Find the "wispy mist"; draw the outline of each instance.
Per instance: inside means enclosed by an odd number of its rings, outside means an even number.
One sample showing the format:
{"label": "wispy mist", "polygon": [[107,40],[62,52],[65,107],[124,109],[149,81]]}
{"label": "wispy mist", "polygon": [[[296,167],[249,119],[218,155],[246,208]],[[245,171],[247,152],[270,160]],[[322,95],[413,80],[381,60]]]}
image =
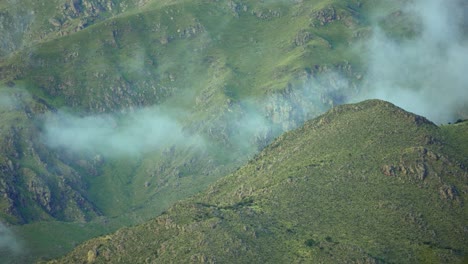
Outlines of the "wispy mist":
{"label": "wispy mist", "polygon": [[12,231],[5,225],[1,222],[0,223],[0,256],[5,256],[17,255],[21,254],[22,247],[21,244]]}
{"label": "wispy mist", "polygon": [[118,116],[107,114],[86,116],[81,117],[63,112],[52,114],[46,117],[44,139],[49,146],[57,148],[65,148],[74,152],[97,153],[109,156],[134,155],[140,154],[174,144],[183,144],[188,145],[203,146],[203,139],[195,135],[184,133],[183,128],[178,120],[177,115],[183,113],[179,110],[166,110],[151,108],[145,108],[122,116]]}
{"label": "wispy mist", "polygon": [[366,76],[365,98],[377,98],[389,101],[407,110],[424,116],[437,123],[446,123],[460,117],[460,109],[468,107],[468,74],[466,74],[468,67],[468,44],[466,36],[463,36],[464,13],[468,6],[461,1],[425,0],[410,1],[411,2],[402,8],[402,14],[410,17],[418,27],[414,35],[408,38],[397,40],[385,34],[384,30],[376,25],[373,30],[373,36],[365,46],[369,51],[367,55],[369,71]]}
{"label": "wispy mist", "polygon": [[11,110],[17,106],[19,102],[18,101],[18,100],[9,93],[7,92],[5,87],[0,86],[0,111],[6,111]]}
{"label": "wispy mist", "polygon": [[143,154],[147,152],[160,150],[173,145],[196,147],[203,149],[212,149],[216,146],[224,148],[226,152],[239,151],[244,155],[252,154],[266,145],[276,136],[285,131],[298,127],[305,121],[321,113],[332,104],[325,100],[332,93],[339,93],[341,89],[346,89],[349,85],[345,79],[334,73],[325,75],[320,78],[314,78],[297,87],[291,87],[283,91],[263,98],[250,98],[241,101],[228,103],[220,113],[210,113],[216,116],[208,123],[204,120],[198,120],[195,114],[186,109],[176,109],[169,106],[150,107],[144,108],[125,114],[107,114],[80,116],[60,111],[56,113],[51,113],[44,117],[43,133],[42,138],[48,146],[78,153],[99,154],[111,157]]}
{"label": "wispy mist", "polygon": [[0,85],[0,111],[8,112],[10,111],[14,111],[20,109],[31,100],[31,96],[28,92],[23,89],[19,88],[16,88],[4,87]]}
{"label": "wispy mist", "polygon": [[35,17],[34,12],[28,10],[28,11],[22,9],[23,5],[20,1],[14,0],[8,0],[8,9],[2,11],[3,7],[0,7],[0,36],[2,36],[0,39],[0,57],[7,55],[20,48],[25,45],[25,38],[26,34],[29,30],[31,24],[35,21]]}
{"label": "wispy mist", "polygon": [[17,104],[16,99],[8,95],[0,93],[0,111],[10,110],[10,109],[14,108]]}

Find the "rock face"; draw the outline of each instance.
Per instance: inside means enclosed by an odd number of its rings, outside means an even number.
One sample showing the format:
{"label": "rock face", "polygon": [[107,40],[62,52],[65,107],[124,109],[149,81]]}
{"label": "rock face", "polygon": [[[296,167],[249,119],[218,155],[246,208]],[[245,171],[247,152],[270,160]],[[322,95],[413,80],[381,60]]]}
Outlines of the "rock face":
{"label": "rock face", "polygon": [[[185,262],[196,261],[232,263],[236,262],[275,263],[287,262],[324,263],[372,263],[387,262],[410,263],[431,261],[455,263],[462,260],[468,244],[466,225],[468,178],[465,160],[458,159],[460,153],[452,148],[460,144],[466,147],[467,126],[440,128],[387,102],[372,100],[356,104],[339,106],[309,122],[299,129],[284,134],[267,147],[244,167],[217,182],[197,196],[174,205],[162,215],[140,226],[120,230],[112,235],[91,240],[81,245],[65,257],[53,263],[85,262],[91,251],[97,262]],[[465,139],[461,141],[449,137],[452,129],[464,133]],[[420,254],[421,250],[429,250],[431,255]],[[404,257],[390,252],[405,252]],[[427,136],[435,139],[428,143]]]}
{"label": "rock face", "polygon": [[[429,173],[434,173],[436,176],[444,172],[439,170],[447,167],[454,166],[454,164],[451,164],[446,157],[441,157],[437,154],[425,148],[409,148],[405,154],[401,157],[399,165],[385,165],[382,167],[382,171],[385,175],[389,176],[404,177],[408,177],[423,181],[427,177],[429,176]],[[437,168],[433,168],[429,169],[429,164],[434,162],[442,162],[441,166]],[[417,161],[416,163],[408,164],[407,160],[413,160],[416,159]]]}
{"label": "rock face", "polygon": [[[22,92],[17,92],[16,97],[11,97],[12,105],[7,111],[0,107],[0,115],[2,115],[2,128],[0,132],[0,148],[2,152],[0,159],[0,215],[6,220],[12,223],[26,223],[39,220],[59,219],[70,221],[85,221],[100,214],[98,210],[84,197],[85,187],[81,179],[82,175],[61,160],[60,155],[49,150],[36,136],[40,134],[38,126],[28,122],[47,110],[47,106],[34,101],[27,95]],[[16,122],[9,122],[8,118],[13,118]]]}
{"label": "rock face", "polygon": [[317,19],[321,26],[323,26],[336,20],[337,20],[341,19],[339,15],[337,15],[335,8],[332,6],[325,8],[316,12],[314,16],[315,18],[316,19]]}

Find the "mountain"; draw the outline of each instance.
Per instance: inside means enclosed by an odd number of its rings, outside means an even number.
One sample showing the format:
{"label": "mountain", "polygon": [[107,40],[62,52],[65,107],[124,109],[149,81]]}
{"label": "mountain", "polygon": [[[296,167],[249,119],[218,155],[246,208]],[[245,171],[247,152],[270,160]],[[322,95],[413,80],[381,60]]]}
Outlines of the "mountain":
{"label": "mountain", "polygon": [[[133,193],[147,182],[150,175],[158,174],[158,179],[148,181],[172,185],[164,195],[173,192],[174,185],[187,186],[183,183],[174,182],[173,176],[185,165],[198,182],[209,182],[239,165],[283,130],[292,128],[334,104],[341,102],[345,95],[336,95],[341,86],[334,84],[336,78],[323,80],[312,76],[319,72],[332,72],[336,69],[343,69],[343,73],[352,76],[351,54],[338,45],[332,49],[332,43],[353,38],[348,31],[358,27],[353,3],[340,2],[330,7],[327,2],[295,4],[245,2],[236,4],[232,2],[174,1],[151,3],[106,17],[104,1],[57,1],[46,6],[24,1],[24,9],[43,16],[33,21],[52,17],[78,19],[87,16],[97,17],[93,22],[73,33],[30,41],[1,59],[0,66],[2,101],[8,102],[2,109],[2,155],[4,206],[2,212],[12,223],[28,223],[45,220],[87,221],[101,215],[113,216],[125,214],[150,200],[164,199],[152,185],[143,197]],[[149,112],[148,116],[165,116],[169,119],[177,119],[177,129],[219,144],[223,153],[234,153],[227,157],[221,157],[210,149],[206,155],[198,155],[199,151],[188,150],[178,142],[152,149],[137,147],[136,153],[123,150],[115,152],[88,141],[75,148],[69,146],[79,137],[61,134],[51,136],[52,145],[43,137],[51,127],[57,132],[88,117],[98,119],[104,116],[127,122],[144,118],[136,113],[140,109]],[[237,144],[247,132],[239,131],[238,123],[244,122],[252,104],[260,104],[257,115],[266,117],[275,129],[250,136],[256,139],[241,146]],[[304,83],[320,82],[327,88],[314,88],[314,100],[305,100]],[[31,23],[31,31],[55,33],[53,23]],[[5,3],[4,11],[12,16],[14,8]],[[120,6],[125,1],[108,1],[109,5]],[[319,24],[335,24],[332,29],[323,27]],[[87,10],[102,10],[102,16]],[[123,132],[129,125],[117,124]],[[161,111],[151,109],[156,105],[162,107]],[[294,23],[287,22],[293,16],[297,17]],[[85,135],[100,140],[97,135]],[[76,15],[68,15],[74,8]],[[75,128],[81,134],[89,133]],[[223,166],[231,167],[217,172]]]}
{"label": "mountain", "polygon": [[74,33],[92,25],[93,24],[145,4],[147,1],[136,1],[116,0],[112,1],[98,0],[57,0],[40,3],[29,0],[7,0],[0,3],[0,33],[3,37],[0,41],[0,57],[7,56],[22,49],[31,45]]}
{"label": "mountain", "polygon": [[300,128],[282,135],[245,165],[232,174],[221,179],[193,197],[176,203],[160,216],[142,225],[119,230],[115,233],[85,242],[64,258],[49,263],[294,263],[460,263],[467,255],[468,245],[466,225],[467,216],[468,164],[468,122],[438,127],[423,117],[409,113],[385,101],[369,100],[361,103],[339,106],[306,123]]}
{"label": "mountain", "polygon": [[466,67],[468,60],[465,11],[468,7],[464,1],[458,0],[447,3],[440,0],[420,1],[321,0],[317,1],[189,0],[55,0],[44,3],[28,0],[7,0],[0,4],[0,227],[11,239],[0,239],[0,256],[11,255],[14,261],[22,253],[27,263],[42,257],[53,258],[64,254],[85,240],[154,218],[176,202],[204,190],[208,185],[241,167],[282,133],[299,127],[306,121],[337,105],[372,98],[387,99],[407,110],[426,116],[438,124],[468,118]]}
{"label": "mountain", "polygon": [[210,183],[239,167],[281,132],[298,126],[305,120],[344,100],[349,91],[340,83],[340,74],[358,80],[352,62],[358,59],[341,44],[354,39],[353,33],[369,26],[360,22],[358,1],[326,1],[295,3],[244,1],[55,1],[44,3],[22,0],[1,2],[0,9],[1,24],[0,71],[0,217],[12,230],[33,259],[39,256],[59,256],[85,239],[146,220],[159,214],[174,202],[202,190]]}

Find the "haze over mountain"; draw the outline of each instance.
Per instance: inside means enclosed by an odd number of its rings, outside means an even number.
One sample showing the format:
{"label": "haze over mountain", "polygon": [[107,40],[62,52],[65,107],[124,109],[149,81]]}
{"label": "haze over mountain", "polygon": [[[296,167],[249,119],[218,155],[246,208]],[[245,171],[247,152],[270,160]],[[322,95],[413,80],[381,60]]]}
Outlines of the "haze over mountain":
{"label": "haze over mountain", "polygon": [[[465,88],[468,80],[464,70],[468,65],[468,48],[466,34],[466,28],[468,24],[466,20],[467,8],[467,3],[462,1],[444,1],[434,0],[426,1],[416,0],[403,5],[401,12],[406,13],[408,17],[400,22],[409,24],[403,33],[413,35],[407,39],[401,40],[393,39],[378,27],[374,29],[373,35],[364,47],[369,48],[368,61],[368,71],[366,75],[368,79],[367,98],[378,98],[390,101],[412,112],[422,115],[439,124],[453,121],[456,116],[466,118],[468,89]],[[400,14],[394,12],[393,17],[385,18],[399,21]]]}
{"label": "haze over mountain", "polygon": [[[468,117],[467,61],[467,2],[462,0],[366,1],[321,0],[317,1],[207,1],[57,0],[41,3],[30,0],[10,0],[0,3],[0,217],[1,224],[0,253],[29,262],[40,257],[50,258],[62,255],[84,240],[151,219],[176,202],[204,190],[207,186],[242,166],[284,132],[294,129],[336,105],[372,98],[384,99],[439,124],[444,124]],[[451,155],[464,162],[464,149],[453,145]],[[466,131],[453,141],[464,147]],[[459,131],[457,126],[446,131]]]}
{"label": "haze over mountain", "polygon": [[[403,22],[414,22],[414,28],[406,29],[416,32],[404,32],[412,35],[408,40],[393,39],[378,26],[374,24],[372,36],[361,44],[367,50],[363,57],[367,60],[368,70],[364,76],[363,88],[359,88],[360,93],[354,98],[346,98],[341,103],[351,100],[361,100],[365,98],[378,98],[390,101],[413,112],[423,115],[438,123],[447,123],[463,117],[467,107],[468,91],[466,87],[468,80],[464,69],[468,68],[468,46],[462,32],[464,9],[460,8],[461,2],[453,1],[448,4],[438,0],[416,1],[402,6],[402,11],[406,17]],[[182,110],[170,109],[164,111],[148,108],[131,114],[128,119],[133,120],[124,125],[123,131],[114,131],[116,121],[109,121],[107,116],[93,116],[79,117],[67,116],[61,124],[46,125],[47,136],[52,146],[65,146],[75,151],[93,147],[102,152],[116,153],[125,152],[137,153],[146,149],[155,149],[153,145],[170,138],[169,134],[180,133],[183,128],[183,121],[173,122],[178,119],[171,115],[190,116]],[[268,129],[268,115],[262,112],[267,106],[263,105],[245,114],[247,120],[242,120],[232,129],[249,138],[258,133],[265,133]],[[316,101],[320,93],[328,88],[315,82],[309,82],[296,92],[312,101]],[[320,77],[338,82],[334,88],[338,90],[352,91],[351,82],[339,73],[332,73]],[[143,55],[137,54],[133,59],[138,65],[138,70],[142,70]],[[177,141],[191,139],[178,135],[173,135]],[[377,23],[383,17],[377,16],[371,23]],[[399,13],[392,13],[396,17],[403,16]],[[308,115],[309,109],[303,109]]]}

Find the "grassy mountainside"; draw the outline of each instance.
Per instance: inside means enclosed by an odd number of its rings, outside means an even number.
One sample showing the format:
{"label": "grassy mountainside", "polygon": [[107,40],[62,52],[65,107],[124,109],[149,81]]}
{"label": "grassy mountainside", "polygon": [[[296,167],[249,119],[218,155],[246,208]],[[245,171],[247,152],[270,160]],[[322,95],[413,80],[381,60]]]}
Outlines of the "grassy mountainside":
{"label": "grassy mountainside", "polygon": [[[2,221],[12,224],[23,224],[14,228],[32,256],[56,256],[84,239],[83,234],[97,235],[156,216],[174,202],[202,190],[210,183],[239,166],[283,131],[293,128],[357,92],[342,87],[337,73],[357,82],[362,66],[357,56],[345,47],[358,38],[357,32],[365,31],[368,26],[365,15],[376,4],[359,1],[308,1],[304,2],[248,1],[91,1],[52,1],[45,3],[30,1],[11,1],[0,4],[2,28],[0,71],[0,125],[0,212]],[[74,142],[73,136],[59,148],[52,148],[43,140],[49,118],[60,121],[60,113],[69,113],[81,116],[107,114],[120,120],[139,119],[131,113],[154,106],[177,108],[180,130],[203,138],[210,145],[201,150],[183,141],[144,151],[138,155],[108,155],[110,151],[72,152],[65,146]],[[249,119],[252,112],[267,123],[268,130],[260,133],[239,127],[255,124]],[[53,239],[64,230],[70,230],[67,242]],[[89,232],[74,232],[81,228],[89,228]]]}
{"label": "grassy mountainside", "polygon": [[[197,94],[204,88],[204,93],[236,99],[246,95],[262,95],[265,91],[283,89],[297,75],[307,75],[323,66],[341,65],[351,71],[349,61],[353,60],[352,54],[343,49],[353,38],[353,32],[358,29],[358,2],[320,1],[312,3],[280,3],[233,2],[175,1],[167,5],[148,5],[136,12],[121,15],[89,27],[69,36],[55,39],[32,47],[11,58],[12,65],[5,65],[6,77],[20,79],[39,87],[46,95],[61,98],[63,102],[56,102],[55,106],[67,106],[95,112],[108,111],[157,103],[174,94],[190,92]],[[212,104],[222,104],[221,99]]]}
{"label": "grassy mountainside", "polygon": [[2,37],[0,40],[0,57],[6,57],[26,47],[42,42],[79,31],[95,23],[145,4],[146,1],[108,0],[74,0],[70,1],[62,0],[55,0],[44,2],[40,2],[29,0],[9,0],[0,2],[0,34]]}
{"label": "grassy mountainside", "polygon": [[[279,128],[276,132],[258,137],[258,144],[251,144],[254,151],[283,130],[292,128],[334,104],[342,101],[350,91],[340,91],[334,80],[324,80],[325,85],[315,91],[314,100],[305,100],[302,89],[308,82],[318,82],[317,73],[337,70],[346,75],[354,76],[352,62],[354,55],[343,48],[353,39],[353,32],[359,29],[359,6],[358,2],[330,1],[295,3],[268,2],[262,3],[245,1],[241,3],[193,1],[154,2],[93,25],[72,34],[43,41],[19,51],[0,62],[0,75],[5,84],[1,89],[8,98],[17,98],[19,91],[32,99],[15,106],[18,113],[16,119],[1,116],[5,134],[15,134],[16,140],[5,140],[3,149],[16,149],[2,154],[5,158],[4,167],[8,168],[10,163],[18,173],[28,164],[43,183],[47,174],[52,182],[63,176],[79,183],[70,187],[96,206],[91,211],[116,216],[142,206],[147,199],[158,200],[163,195],[154,195],[157,190],[153,190],[131,202],[150,175],[158,174],[160,183],[172,185],[167,192],[171,193],[175,184],[172,172],[182,165],[189,166],[193,178],[209,174],[206,180],[198,179],[200,183],[212,181],[229,168],[215,173],[223,164],[233,168],[246,159],[251,150],[236,149],[237,142],[243,140],[232,124],[241,121],[247,114],[244,100],[262,104],[261,114]],[[156,105],[178,107],[186,114],[179,120],[184,130],[201,135],[228,148],[201,156],[182,147],[176,147],[173,155],[165,155],[169,151],[159,150],[148,153],[142,158],[127,157],[109,158],[99,152],[87,153],[73,153],[47,148],[38,137],[44,132],[44,114],[62,111],[75,113],[79,115],[105,113],[130,113],[141,107]],[[10,202],[11,210],[4,212],[21,223],[49,219],[86,219],[86,212],[71,212],[62,217],[56,217],[58,210],[51,210],[55,206],[37,200],[21,205],[41,213],[15,213],[15,205]],[[72,205],[79,198],[73,198],[62,188],[43,188],[52,197],[64,196]],[[4,191],[13,202],[13,193],[20,198],[26,195],[21,191]],[[29,144],[32,154],[25,150],[25,142],[35,141]],[[218,153],[235,153],[227,157],[219,157]],[[21,123],[23,133],[16,132]],[[118,199],[124,204],[114,204]],[[199,158],[204,162],[192,162]],[[262,101],[269,97],[267,104]]]}
{"label": "grassy mountainside", "polygon": [[[23,223],[54,218],[61,220],[87,220],[94,215],[116,216],[153,204],[164,204],[199,190],[209,182],[246,160],[253,151],[236,149],[237,141],[244,140],[231,125],[233,120],[240,122],[247,113],[242,100],[261,101],[266,97],[271,99],[261,112],[280,129],[275,132],[260,137],[257,144],[251,144],[253,150],[262,146],[282,130],[292,128],[353,92],[344,91],[338,96],[339,87],[329,80],[316,92],[314,100],[305,100],[301,90],[305,83],[317,81],[315,77],[318,73],[337,70],[353,77],[351,52],[345,50],[346,43],[353,39],[353,32],[359,29],[359,3],[322,1],[310,3],[203,2],[174,1],[149,4],[137,9],[85,28],[73,34],[48,39],[18,51],[1,62],[2,92],[8,98],[19,102],[5,110],[9,115],[2,115],[3,132],[2,162],[4,169],[4,214],[13,222]],[[131,112],[136,108],[155,104],[177,106],[191,114],[180,120],[184,129],[202,134],[212,141],[229,147],[200,156],[198,151],[177,147],[171,156],[168,151],[158,150],[138,159],[125,157],[117,159],[102,157],[99,152],[85,155],[50,149],[38,137],[43,131],[44,115],[62,109],[76,113]],[[22,178],[31,178],[34,183],[22,182],[14,184],[11,169]],[[151,175],[157,175],[146,193],[138,192]],[[181,186],[175,198],[168,198],[176,186]],[[181,166],[188,166],[187,173],[178,173]],[[185,177],[174,178],[173,175],[196,177],[195,182]],[[219,153],[234,153],[221,158]]]}
{"label": "grassy mountainside", "polygon": [[[420,35],[419,18],[403,8],[405,1],[357,1],[331,0],[309,1],[243,1],[169,0],[165,1],[95,0],[51,1],[9,0],[0,3],[0,164],[0,220],[11,225],[23,242],[30,258],[58,256],[88,237],[100,235],[120,227],[140,223],[159,214],[175,202],[201,191],[211,183],[242,165],[284,131],[290,130],[335,105],[352,100],[360,91],[368,66],[365,58],[370,52],[355,44],[368,41],[374,33],[373,25],[378,24],[392,43],[403,44]],[[424,87],[417,79],[410,79],[413,87]],[[458,85],[464,81],[448,76]]]}
{"label": "grassy mountainside", "polygon": [[372,100],[356,104],[339,106],[311,121],[300,128],[282,135],[246,165],[230,175],[221,179],[200,194],[176,204],[156,219],[135,227],[122,229],[113,234],[88,241],[60,260],[51,263],[189,263],[294,263],[298,262],[349,263],[456,263],[466,259],[468,246],[466,224],[468,213],[466,208],[468,185],[467,161],[462,149],[467,150],[468,122],[439,127],[420,116],[414,115],[383,101]]}

